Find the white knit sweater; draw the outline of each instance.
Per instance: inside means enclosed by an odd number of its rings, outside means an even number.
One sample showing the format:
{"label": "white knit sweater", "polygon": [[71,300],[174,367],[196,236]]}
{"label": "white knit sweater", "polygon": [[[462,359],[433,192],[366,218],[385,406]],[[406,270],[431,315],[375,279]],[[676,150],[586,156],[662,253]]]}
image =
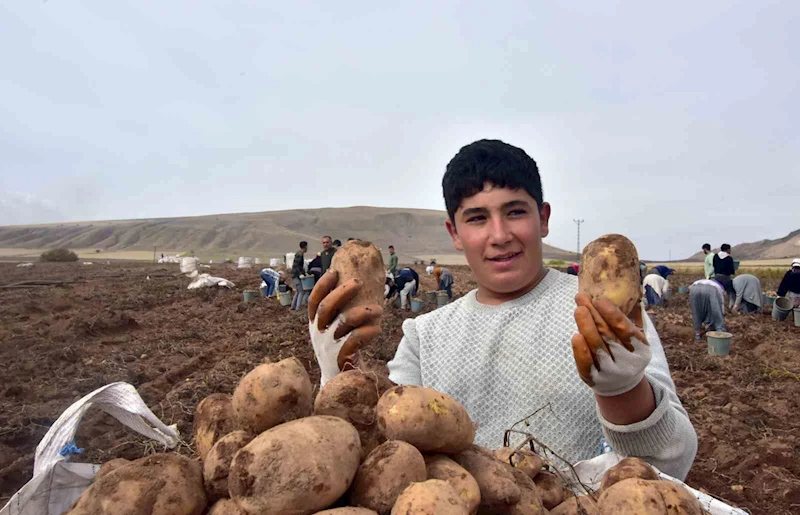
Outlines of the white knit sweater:
{"label": "white knit sweater", "polygon": [[617,426],[605,420],[597,409],[593,393],[579,378],[572,355],[571,338],[577,329],[573,316],[578,285],[576,277],[550,269],[538,286],[524,296],[497,306],[477,303],[475,289],[455,302],[430,313],[404,321],[404,336],[392,361],[388,364],[391,380],[398,384],[422,385],[446,393],[463,403],[477,427],[476,443],[493,449],[502,446],[504,431],[539,408],[551,406],[530,419],[530,427],[520,426],[570,462],[595,457],[599,452],[604,437],[613,449],[623,455],[643,457],[665,473],[683,480],[692,465],[697,449],[697,438],[693,427],[677,396],[663,349],[652,323],[647,319],[647,336],[654,356],[645,373],[655,393],[657,408],[646,420],[627,426]]}

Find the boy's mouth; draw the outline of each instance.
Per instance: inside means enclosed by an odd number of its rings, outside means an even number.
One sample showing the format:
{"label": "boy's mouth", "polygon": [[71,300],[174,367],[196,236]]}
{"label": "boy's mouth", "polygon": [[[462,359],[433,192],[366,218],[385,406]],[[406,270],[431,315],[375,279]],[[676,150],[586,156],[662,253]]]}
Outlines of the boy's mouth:
{"label": "boy's mouth", "polygon": [[488,258],[489,261],[500,263],[508,262],[521,255],[521,252],[508,252],[510,253],[505,253]]}

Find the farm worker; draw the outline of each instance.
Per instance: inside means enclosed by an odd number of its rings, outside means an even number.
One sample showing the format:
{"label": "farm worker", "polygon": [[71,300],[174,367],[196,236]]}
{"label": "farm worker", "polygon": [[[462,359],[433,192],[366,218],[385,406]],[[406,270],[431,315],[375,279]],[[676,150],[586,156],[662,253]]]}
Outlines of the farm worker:
{"label": "farm worker", "polygon": [[706,243],[702,246],[703,253],[705,254],[704,265],[704,275],[705,279],[711,279],[714,274],[714,260],[715,254],[712,252],[710,244]]}
{"label": "farm worker", "polygon": [[396,255],[394,246],[390,245],[388,248],[390,256],[389,261],[389,265],[387,271],[393,275],[396,273],[398,265],[398,256]]}
{"label": "farm worker", "polygon": [[640,261],[639,266],[640,278],[640,282],[643,282],[645,277],[646,277],[648,269],[646,263],[642,261]]}
{"label": "farm worker", "polygon": [[394,281],[394,290],[390,291],[389,297],[391,301],[395,295],[399,295],[401,300],[401,309],[409,309],[410,307],[409,303],[410,297],[416,296],[419,282],[419,276],[412,268],[403,268],[398,272]]}
{"label": "farm worker", "polygon": [[319,254],[321,258],[321,264],[322,272],[325,273],[329,269],[334,255],[337,249],[333,245],[331,237],[326,235],[321,240],[323,251]]}
{"label": "farm worker", "polygon": [[323,273],[322,269],[321,260],[321,255],[318,255],[308,263],[308,273],[314,276],[315,280],[315,284],[319,280]]}
{"label": "farm worker", "polygon": [[266,286],[266,290],[265,292],[267,297],[271,296],[275,291],[280,283],[281,277],[279,273],[271,268],[265,268],[261,270],[260,275]]}
{"label": "farm worker", "polygon": [[[553,415],[535,418],[536,437],[570,462],[596,457],[604,442],[622,456],[641,456],[672,477],[685,478],[697,451],[697,436],[676,392],[655,326],[638,303],[630,313],[622,313],[606,299],[593,300],[578,291],[578,278],[543,266],[542,239],[549,234],[550,205],[544,201],[537,164],[523,150],[496,140],[482,140],[463,147],[447,166],[442,183],[448,218],[445,224],[456,249],[463,252],[479,286],[460,299],[429,313],[405,320],[402,339],[393,360],[388,363],[389,377],[396,384],[426,386],[450,395],[465,406],[477,428],[475,444],[491,448],[502,447],[504,431],[546,405]],[[326,382],[336,368],[337,349],[349,356],[359,344],[379,333],[379,322],[350,323],[356,344],[322,329],[348,298],[335,289],[327,303],[324,296],[336,285],[336,276],[322,278],[309,304],[310,321],[315,320],[318,305],[325,316],[312,333],[312,342]],[[356,313],[345,312],[345,319],[356,319]]]}
{"label": "farm worker", "polygon": [[427,275],[431,275],[436,267],[436,261],[432,259],[429,264],[426,268],[426,271]]}
{"label": "farm worker", "polygon": [[735,273],[734,260],[730,254],[731,246],[728,244],[723,244],[720,251],[714,256],[713,261],[714,275],[720,275],[733,276]]}
{"label": "farm worker", "polygon": [[649,306],[663,306],[669,295],[670,287],[668,279],[669,275],[673,274],[675,270],[663,265],[658,265],[651,270],[645,278],[643,282],[645,297]]}
{"label": "farm worker", "polygon": [[342,245],[342,244],[341,240],[337,239],[336,238],[333,242],[333,246],[337,249],[339,249]]}
{"label": "farm worker", "polygon": [[442,267],[436,267],[433,272],[434,278],[438,286],[438,291],[446,291],[450,300],[452,300],[453,295],[452,292],[452,285],[454,281],[453,277],[449,269]]}
{"label": "farm worker", "polygon": [[779,297],[787,296],[793,300],[793,307],[797,308],[800,307],[800,258],[796,258],[792,262],[791,268],[784,276],[779,286],[777,293]]}
{"label": "farm worker", "polygon": [[690,286],[690,293],[689,300],[692,316],[695,335],[695,340],[701,340],[703,325],[714,331],[725,331],[724,320],[725,305],[724,298],[725,287],[716,279],[703,279],[695,282]]}
{"label": "farm worker", "polygon": [[308,297],[308,292],[304,292],[302,285],[301,278],[304,274],[304,255],[307,250],[308,245],[306,241],[301,241],[299,245],[299,249],[295,254],[291,270],[294,293],[291,308],[293,310],[299,310],[301,306],[306,304]]}
{"label": "farm worker", "polygon": [[735,297],[729,297],[729,306],[733,312],[753,313],[761,311],[762,305],[762,292],[760,280],[756,276],[749,274],[744,274],[736,277],[732,280],[732,285],[735,292]]}

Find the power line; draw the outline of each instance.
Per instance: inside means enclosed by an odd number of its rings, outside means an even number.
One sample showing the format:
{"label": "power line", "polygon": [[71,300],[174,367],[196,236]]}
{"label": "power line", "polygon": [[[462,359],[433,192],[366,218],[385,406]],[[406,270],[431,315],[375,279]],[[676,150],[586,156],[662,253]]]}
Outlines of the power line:
{"label": "power line", "polygon": [[580,262],[581,251],[580,240],[580,227],[583,222],[584,224],[584,219],[573,219],[577,226],[577,245],[576,250],[577,262]]}

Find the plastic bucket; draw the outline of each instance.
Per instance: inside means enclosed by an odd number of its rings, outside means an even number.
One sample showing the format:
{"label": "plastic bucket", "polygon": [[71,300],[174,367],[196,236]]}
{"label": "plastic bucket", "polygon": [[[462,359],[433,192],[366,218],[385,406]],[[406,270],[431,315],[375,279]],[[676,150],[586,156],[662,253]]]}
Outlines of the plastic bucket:
{"label": "plastic bucket", "polygon": [[734,260],[734,271],[738,271],[738,270],[740,266],[740,261],[738,260]]}
{"label": "plastic bucket", "polygon": [[244,291],[243,292],[243,298],[244,302],[249,302],[253,301],[257,299],[260,293],[254,290],[246,290]]}
{"label": "plastic bucket", "polygon": [[287,285],[285,284],[280,284],[278,287],[278,292],[281,293],[287,292]]}
{"label": "plastic bucket", "polygon": [[266,294],[267,288],[268,287],[264,286],[259,288],[259,293],[261,297],[267,297],[267,292]]}
{"label": "plastic bucket", "polygon": [[447,305],[449,302],[449,298],[446,291],[440,291],[438,292],[437,293],[437,306],[441,307]]}
{"label": "plastic bucket", "polygon": [[290,306],[292,302],[292,297],[291,293],[287,292],[281,292],[279,295],[279,301],[281,306]]}
{"label": "plastic bucket", "polygon": [[773,305],[772,316],[775,320],[780,321],[784,320],[788,317],[792,310],[793,306],[792,300],[788,298],[784,297],[776,298]]}
{"label": "plastic bucket", "polygon": [[686,286],[681,286],[678,288],[678,292],[682,294],[685,294],[689,292],[689,288]]}
{"label": "plastic bucket", "polygon": [[729,355],[732,335],[731,333],[717,331],[714,331],[706,333],[708,350],[708,354],[714,356],[725,356]]}
{"label": "plastic bucket", "polygon": [[315,282],[315,278],[312,274],[311,276],[307,276],[302,278],[301,281],[302,287],[304,291],[310,291],[313,289]]}
{"label": "plastic bucket", "polygon": [[415,313],[420,312],[424,307],[424,302],[423,302],[419,300],[412,300],[411,303],[411,311]]}
{"label": "plastic bucket", "polygon": [[424,295],[424,300],[427,302],[432,304],[436,302],[437,297],[437,293],[435,292],[426,292],[422,295]]}

